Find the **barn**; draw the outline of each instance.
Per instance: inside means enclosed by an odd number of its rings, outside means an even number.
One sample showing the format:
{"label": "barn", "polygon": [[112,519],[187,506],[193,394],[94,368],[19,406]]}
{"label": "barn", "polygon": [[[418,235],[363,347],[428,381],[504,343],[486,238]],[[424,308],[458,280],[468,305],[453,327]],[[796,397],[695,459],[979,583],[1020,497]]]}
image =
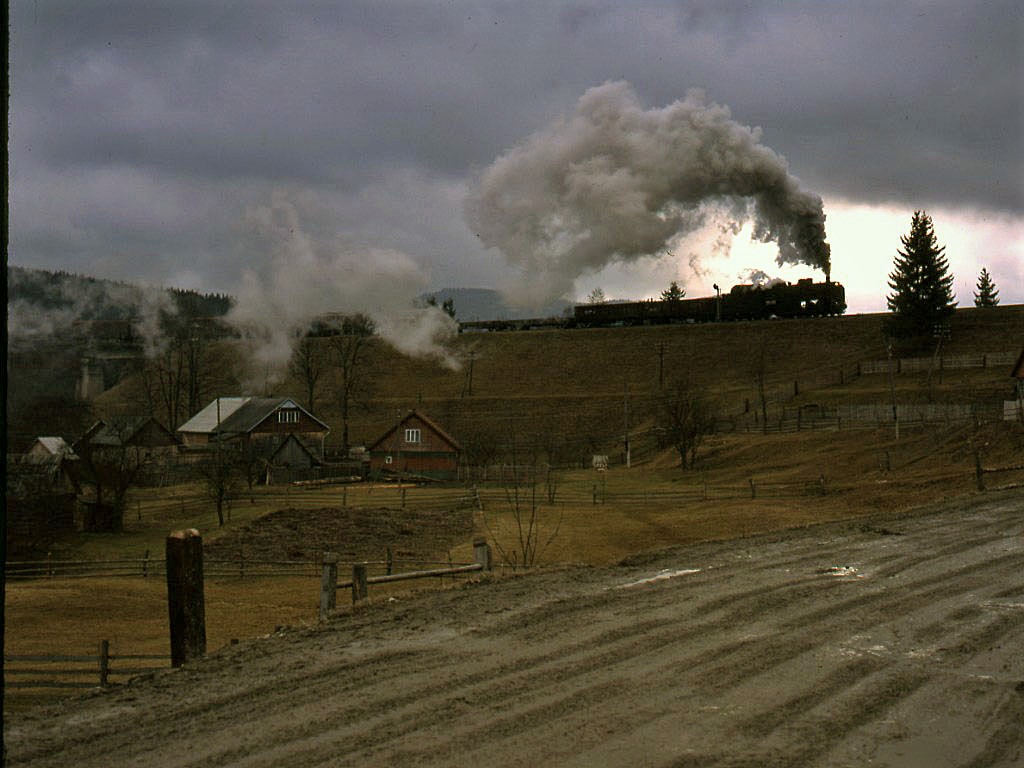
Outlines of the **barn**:
{"label": "barn", "polygon": [[177,432],[186,446],[193,447],[213,446],[219,439],[224,445],[243,450],[252,450],[268,458],[276,453],[287,443],[301,442],[313,461],[323,461],[324,441],[330,430],[329,426],[288,397],[264,397],[244,396],[217,398],[178,428]]}
{"label": "barn", "polygon": [[428,417],[413,410],[403,417],[377,440],[369,446],[371,475],[377,476],[383,473],[393,473],[442,480],[457,479],[462,447],[453,437]]}

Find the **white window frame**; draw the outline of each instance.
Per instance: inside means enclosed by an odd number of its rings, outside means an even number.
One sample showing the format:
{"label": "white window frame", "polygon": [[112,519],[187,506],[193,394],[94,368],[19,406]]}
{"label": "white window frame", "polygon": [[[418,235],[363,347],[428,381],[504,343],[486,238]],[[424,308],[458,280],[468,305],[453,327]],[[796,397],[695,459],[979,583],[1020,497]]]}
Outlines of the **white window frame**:
{"label": "white window frame", "polygon": [[405,428],[405,442],[409,444],[421,444],[422,440],[422,433],[420,428]]}
{"label": "white window frame", "polygon": [[299,423],[300,419],[299,410],[294,408],[284,408],[277,411],[277,419],[278,423]]}

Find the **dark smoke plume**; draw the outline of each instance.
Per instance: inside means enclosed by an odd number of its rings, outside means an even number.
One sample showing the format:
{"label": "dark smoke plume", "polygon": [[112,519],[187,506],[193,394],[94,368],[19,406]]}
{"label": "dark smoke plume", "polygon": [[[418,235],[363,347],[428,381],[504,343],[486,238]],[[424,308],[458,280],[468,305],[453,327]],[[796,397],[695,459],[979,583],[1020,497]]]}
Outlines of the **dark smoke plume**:
{"label": "dark smoke plume", "polygon": [[821,198],[802,189],[782,157],[760,142],[761,130],[736,123],[727,107],[707,102],[699,91],[660,109],[643,109],[630,83],[612,82],[590,89],[581,97],[571,118],[558,120],[498,157],[480,176],[466,203],[466,221],[487,247],[498,247],[509,261],[522,269],[524,282],[509,294],[522,304],[540,304],[571,293],[576,277],[598,271],[614,261],[629,261],[666,251],[674,240],[704,227],[711,213],[725,209],[736,224],[752,218],[755,239],[778,243],[778,263],[804,263],[828,272],[830,268]]}

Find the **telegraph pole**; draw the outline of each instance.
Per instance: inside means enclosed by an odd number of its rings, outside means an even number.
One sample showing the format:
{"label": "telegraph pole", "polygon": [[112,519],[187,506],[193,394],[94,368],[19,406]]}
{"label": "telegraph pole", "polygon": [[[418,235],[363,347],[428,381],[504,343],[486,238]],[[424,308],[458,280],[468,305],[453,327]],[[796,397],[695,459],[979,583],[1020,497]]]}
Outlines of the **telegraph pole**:
{"label": "telegraph pole", "polygon": [[624,386],[624,436],[625,458],[625,464],[627,469],[631,468],[631,453],[629,427],[629,402],[628,381]]}
{"label": "telegraph pole", "polygon": [[469,366],[467,372],[467,376],[462,393],[462,397],[472,396],[473,373],[473,369],[476,355],[476,351],[469,351]]}

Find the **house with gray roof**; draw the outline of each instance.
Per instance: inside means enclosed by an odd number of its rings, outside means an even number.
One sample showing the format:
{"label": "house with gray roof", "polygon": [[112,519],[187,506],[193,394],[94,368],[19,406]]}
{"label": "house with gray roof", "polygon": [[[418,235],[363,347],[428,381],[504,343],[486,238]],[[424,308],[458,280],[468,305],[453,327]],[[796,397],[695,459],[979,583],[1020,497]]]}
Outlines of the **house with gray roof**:
{"label": "house with gray roof", "polygon": [[206,448],[220,444],[240,450],[253,450],[270,459],[292,437],[308,449],[319,461],[323,461],[325,440],[330,430],[329,426],[289,397],[267,397],[244,396],[216,398],[176,430],[186,448]]}

